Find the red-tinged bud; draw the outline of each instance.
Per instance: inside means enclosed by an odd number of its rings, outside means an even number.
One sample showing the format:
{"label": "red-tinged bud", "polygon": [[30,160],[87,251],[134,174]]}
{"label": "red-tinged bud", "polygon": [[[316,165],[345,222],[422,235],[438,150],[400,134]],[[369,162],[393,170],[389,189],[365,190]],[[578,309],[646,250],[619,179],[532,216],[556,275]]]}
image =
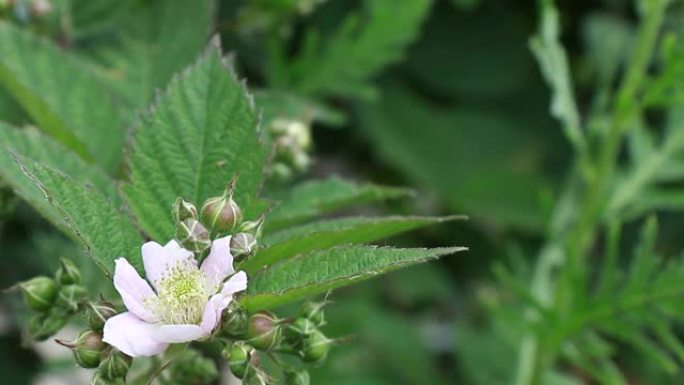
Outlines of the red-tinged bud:
{"label": "red-tinged bud", "polygon": [[235,261],[239,262],[243,261],[253,253],[257,246],[257,242],[254,236],[249,233],[242,232],[232,236],[230,242],[230,251]]}
{"label": "red-tinged bud", "polygon": [[116,309],[113,304],[105,301],[95,303],[91,303],[88,308],[87,315],[88,323],[91,329],[98,331],[102,330],[106,321],[110,318],[117,314],[118,314]]}
{"label": "red-tinged bud", "polygon": [[209,248],[211,244],[210,235],[206,228],[197,220],[188,218],[179,223],[177,227],[176,237],[182,246],[187,249],[194,252],[199,253]]}
{"label": "red-tinged bud", "polygon": [[234,189],[238,178],[233,178],[224,192],[222,196],[210,198],[204,203],[201,211],[202,221],[213,233],[222,234],[228,233],[234,230],[242,221],[242,213],[240,208],[233,199]]}
{"label": "red-tinged bud", "polygon": [[274,349],[280,344],[282,337],[282,328],[277,318],[271,313],[266,311],[262,311],[254,314],[250,317],[248,325],[247,335],[249,343],[257,349],[264,351],[269,351]]}
{"label": "red-tinged bud", "polygon": [[61,340],[56,340],[57,343],[72,350],[75,359],[78,365],[84,368],[95,368],[99,366],[101,361],[101,357],[104,350],[108,348],[108,345],[102,341],[102,334],[92,330],[88,330],[81,333],[73,342],[69,342]]}

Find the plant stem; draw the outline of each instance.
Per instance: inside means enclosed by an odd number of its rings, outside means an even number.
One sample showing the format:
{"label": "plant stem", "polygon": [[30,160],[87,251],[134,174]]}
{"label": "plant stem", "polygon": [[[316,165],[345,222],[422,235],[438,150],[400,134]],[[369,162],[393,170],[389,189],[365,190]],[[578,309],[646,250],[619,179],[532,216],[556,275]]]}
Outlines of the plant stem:
{"label": "plant stem", "polygon": [[[583,260],[595,238],[610,191],[617,162],[618,153],[627,127],[632,118],[640,112],[640,104],[635,100],[654,50],[668,0],[652,0],[647,3],[645,19],[640,25],[635,49],[617,95],[617,102],[614,107],[612,122],[608,134],[599,146],[600,150],[594,164],[595,171],[592,178],[586,181],[587,186],[579,191],[579,199],[569,201],[578,205],[579,215],[574,219],[567,216],[566,200],[561,200],[556,208],[548,243],[542,249],[538,258],[531,286],[531,293],[543,306],[554,307],[562,311],[565,306],[573,301],[568,290],[558,290],[559,286],[566,289],[573,273],[583,266]],[[558,351],[558,344],[547,344],[536,332],[528,332],[522,337],[515,385],[540,385],[549,368],[553,367]],[[527,321],[532,323],[539,322],[540,315],[533,309],[527,309],[526,314]],[[573,183],[584,179],[571,176],[570,186],[564,195],[572,196],[577,188]],[[574,168],[573,174],[584,166],[580,164]],[[556,280],[555,273],[561,275],[561,280]]]}

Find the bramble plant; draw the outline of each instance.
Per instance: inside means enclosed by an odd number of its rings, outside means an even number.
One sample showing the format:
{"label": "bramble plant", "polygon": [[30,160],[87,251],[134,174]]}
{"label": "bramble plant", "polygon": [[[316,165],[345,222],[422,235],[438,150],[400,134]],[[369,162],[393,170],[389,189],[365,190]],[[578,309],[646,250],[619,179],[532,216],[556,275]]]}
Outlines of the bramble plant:
{"label": "bramble plant", "polygon": [[[684,318],[684,263],[659,245],[659,222],[670,233],[680,233],[670,213],[682,210],[684,169],[684,36],[681,0],[605,1],[606,13],[539,0],[526,57],[514,47],[530,33],[507,6],[485,0],[369,0],[357,3],[334,0],[88,0],[0,0],[0,226],[9,222],[24,202],[71,241],[51,236],[36,218],[25,222],[33,244],[25,248],[46,258],[29,279],[8,284],[8,298],[23,298],[17,313],[27,344],[56,344],[98,385],[316,384],[319,373],[325,384],[485,385],[680,384],[684,347],[680,325]],[[475,219],[466,240],[443,234],[448,244],[476,245],[468,256],[493,255],[492,274],[458,288],[444,283],[442,265],[404,270],[403,283],[357,287],[358,295],[338,307],[339,290],[390,272],[468,250],[461,246],[432,248],[404,247],[421,243],[394,238],[401,247],[379,246],[382,240],[438,224],[464,221],[466,216],[352,215],[348,212],[377,212],[380,202],[405,200],[389,212],[466,212]],[[331,167],[319,152],[318,127],[327,128],[338,152],[354,152],[367,179],[392,180],[398,176],[431,190],[432,194],[329,176]],[[357,132],[338,134],[358,128],[373,148],[353,149]],[[557,144],[546,125],[559,125]],[[83,259],[71,242],[82,245],[89,259]],[[558,181],[546,175],[552,168],[562,174]],[[23,244],[2,250],[20,255]],[[536,79],[524,70],[536,62]],[[531,132],[526,126],[543,126],[545,133]],[[332,357],[352,345],[351,354]]]}

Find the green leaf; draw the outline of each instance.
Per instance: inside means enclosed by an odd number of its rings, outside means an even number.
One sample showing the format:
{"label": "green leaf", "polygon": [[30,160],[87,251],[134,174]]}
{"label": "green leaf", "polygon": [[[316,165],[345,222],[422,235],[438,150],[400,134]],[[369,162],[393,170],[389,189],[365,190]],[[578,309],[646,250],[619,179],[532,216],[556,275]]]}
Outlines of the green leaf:
{"label": "green leaf", "polygon": [[142,265],[140,251],[143,239],[128,217],[118,210],[106,196],[99,191],[62,173],[48,166],[14,154],[15,159],[21,168],[42,191],[45,197],[62,215],[72,237],[81,241],[99,266],[103,268],[106,273],[110,273],[114,266],[114,260],[120,257],[124,257],[141,272]]}
{"label": "green leaf", "polygon": [[134,135],[128,163],[131,181],[122,187],[132,211],[143,230],[156,241],[165,241],[173,237],[174,227],[171,215],[171,206],[178,196],[199,205],[210,196],[220,195],[231,178],[239,172],[235,199],[249,218],[250,212],[249,206],[260,187],[267,150],[260,144],[255,107],[243,84],[239,82],[229,66],[222,58],[216,41],[207,50],[195,64],[174,80],[152,108],[151,113],[144,117]]}
{"label": "green leaf", "polygon": [[416,229],[447,221],[466,218],[461,216],[441,217],[398,217],[373,218],[353,217],[312,223],[277,232],[265,237],[263,241],[267,246],[247,261],[242,268],[249,272],[254,272],[260,268],[302,253],[344,244],[367,243]]}
{"label": "green leaf", "polygon": [[411,196],[412,192],[407,189],[369,184],[360,185],[335,177],[325,180],[309,181],[298,185],[284,193],[276,194],[272,199],[282,202],[268,216],[266,226],[268,230],[276,230],[296,223],[300,223],[314,217],[331,212],[351,205],[389,199],[394,199]]}
{"label": "green leaf", "polygon": [[372,0],[364,3],[365,9],[363,14],[355,13],[347,17],[333,35],[326,39],[322,39],[317,31],[310,32],[305,39],[304,46],[300,54],[293,59],[277,58],[271,60],[271,79],[275,86],[292,88],[304,94],[312,95],[328,94],[369,97],[374,95],[374,89],[366,83],[386,66],[400,60],[409,44],[417,37],[423,21],[432,5],[432,0]]}
{"label": "green leaf", "polygon": [[0,82],[19,103],[41,129],[61,143],[75,151],[86,160],[95,160],[107,171],[116,173],[120,164],[124,139],[124,125],[117,109],[117,102],[111,92],[95,74],[93,68],[47,41],[38,38],[9,24],[0,23]]}
{"label": "green leaf", "polygon": [[46,201],[44,195],[30,179],[26,177],[12,157],[11,152],[42,163],[59,170],[83,184],[91,185],[110,200],[113,204],[118,206],[121,202],[115,185],[102,170],[86,162],[75,154],[39,132],[31,128],[19,129],[0,122],[0,142],[3,146],[0,150],[0,175],[4,181],[11,185],[17,193],[56,226],[62,230],[66,230],[62,214]]}
{"label": "green leaf", "polygon": [[371,246],[342,246],[329,249],[316,251],[283,261],[251,277],[247,295],[240,300],[250,309],[261,309],[275,307],[367,279],[401,268],[435,259],[442,256],[452,254],[467,249],[460,247],[425,249],[404,249],[382,248]]}
{"label": "green leaf", "polygon": [[111,82],[134,108],[147,106],[152,100],[157,89],[166,85],[174,74],[193,62],[205,46],[213,25],[214,1],[210,0],[187,1],[183,0],[134,1],[115,23],[116,31],[108,41],[100,42],[90,51],[90,55],[102,64]]}
{"label": "green leaf", "polygon": [[558,11],[551,0],[543,0],[542,5],[542,16],[538,33],[530,42],[531,48],[541,68],[543,76],[549,84],[553,92],[551,106],[551,114],[562,122],[565,134],[570,142],[578,148],[582,148],[586,145],[584,134],[581,127],[580,116],[576,105],[567,55],[560,41],[560,32]]}

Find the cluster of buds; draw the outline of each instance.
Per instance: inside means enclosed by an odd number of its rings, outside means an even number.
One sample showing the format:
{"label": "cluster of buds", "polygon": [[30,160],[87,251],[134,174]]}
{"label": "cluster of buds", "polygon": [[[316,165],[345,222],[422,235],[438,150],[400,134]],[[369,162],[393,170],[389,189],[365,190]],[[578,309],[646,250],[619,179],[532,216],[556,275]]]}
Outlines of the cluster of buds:
{"label": "cluster of buds", "polygon": [[32,18],[42,18],[53,12],[53,3],[49,0],[0,0],[0,17],[6,14],[12,14],[18,21],[26,22]]}
{"label": "cluster of buds", "polygon": [[257,246],[257,239],[260,234],[264,216],[256,221],[243,221],[242,210],[234,199],[235,187],[238,179],[234,176],[221,196],[213,197],[206,200],[198,212],[195,205],[180,198],[174,203],[173,216],[176,223],[176,238],[183,247],[198,254],[206,252],[216,237],[231,234],[230,250],[235,262],[241,262],[254,253]]}
{"label": "cluster of buds", "polygon": [[26,281],[20,282],[9,290],[19,290],[23,295],[25,304],[34,313],[31,317],[28,324],[29,334],[34,340],[43,341],[55,334],[65,326],[70,317],[82,309],[87,300],[87,291],[80,283],[80,272],[70,260],[62,258],[58,269],[53,277],[43,276],[38,276]]}
{"label": "cluster of buds", "polygon": [[97,385],[104,385],[115,384],[125,377],[132,363],[132,358],[112,347],[103,341],[102,331],[106,320],[117,314],[116,308],[109,302],[102,301],[95,303],[89,303],[86,314],[89,329],[82,332],[72,341],[56,340],[57,343],[72,350],[75,361],[80,367],[88,369],[97,369],[90,384]]}
{"label": "cluster of buds", "polygon": [[311,146],[311,128],[308,122],[286,118],[275,118],[269,126],[269,131],[274,140],[275,155],[270,171],[270,176],[278,180],[289,180],[296,174],[304,172],[309,168],[311,161],[309,154]]}
{"label": "cluster of buds", "polygon": [[[271,312],[261,311],[248,316],[247,312],[237,304],[224,311],[221,333],[235,342],[225,347],[223,354],[233,375],[243,380],[243,384],[269,384],[269,376],[261,369],[259,352],[267,352],[272,359],[276,353],[296,356],[303,365],[319,365],[325,360],[332,345],[339,341],[330,339],[319,329],[326,324],[323,309],[327,302],[307,302],[302,307],[296,319],[279,319]],[[308,370],[294,368],[280,360],[273,360],[282,368],[286,385],[306,385],[310,383]]]}

